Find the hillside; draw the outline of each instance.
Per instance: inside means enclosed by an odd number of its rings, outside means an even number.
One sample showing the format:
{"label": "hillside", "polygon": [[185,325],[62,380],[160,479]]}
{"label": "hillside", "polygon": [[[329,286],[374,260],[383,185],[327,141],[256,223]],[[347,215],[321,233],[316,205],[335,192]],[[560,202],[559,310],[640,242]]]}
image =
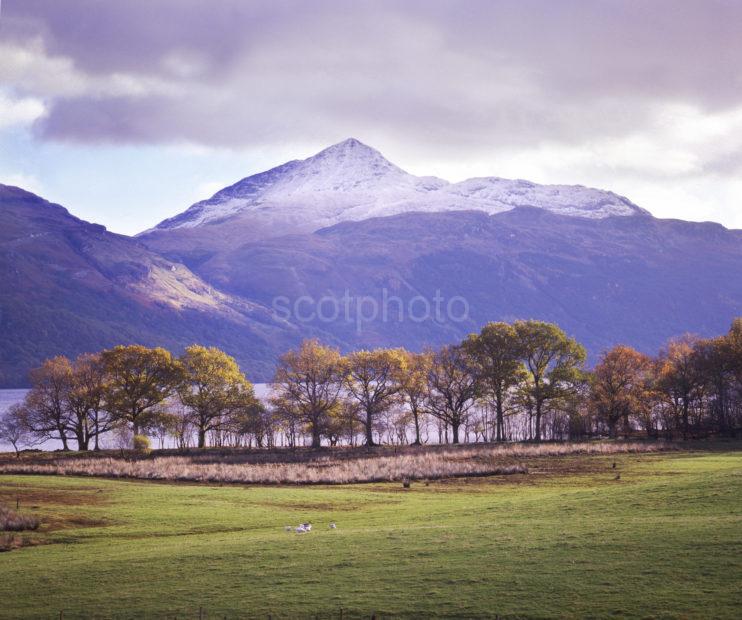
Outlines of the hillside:
{"label": "hillside", "polygon": [[[469,320],[411,320],[398,321],[397,306],[391,302],[387,319],[364,322],[359,334],[353,308],[350,322],[341,317],[332,323],[316,319],[308,324],[328,330],[343,347],[402,345],[416,349],[426,345],[438,345],[459,339],[488,321],[534,318],[556,322],[587,345],[593,359],[602,350],[617,343],[627,343],[653,353],[669,338],[689,331],[709,336],[725,331],[734,316],[742,315],[742,231],[730,231],[719,225],[655,219],[649,216],[596,219],[569,217],[534,208],[519,208],[492,215],[480,212],[412,213],[357,222],[347,222],[313,233],[249,243],[236,250],[217,255],[198,268],[203,277],[233,293],[269,306],[276,296],[342,299],[347,290],[352,299],[373,298],[382,308],[384,295],[402,298],[406,313],[414,297],[421,296],[431,303],[438,292],[446,304],[455,296],[465,299],[469,307]],[[453,319],[460,317],[462,304],[453,304]]]}
{"label": "hillside", "polygon": [[[219,346],[236,357],[253,381],[269,381],[277,356],[306,337],[315,336],[346,351],[360,347],[403,346],[415,350],[457,341],[489,321],[533,318],[556,322],[587,346],[591,361],[613,344],[625,343],[653,353],[669,338],[691,331],[707,337],[725,332],[733,318],[742,314],[742,231],[726,230],[722,225],[656,219],[629,200],[607,191],[575,186],[546,186],[491,177],[452,184],[437,178],[411,176],[357,140],[347,140],[305,160],[291,162],[243,180],[133,239],[73,217],[62,207],[17,188],[0,186],[0,329],[0,387],[24,386],[28,369],[54,354],[72,355],[120,343],[139,342],[178,350],[194,342]],[[439,302],[443,317],[431,310]]]}
{"label": "hillside", "polygon": [[85,222],[74,217],[65,209],[18,188],[0,185],[0,214],[3,224],[0,230],[0,387],[25,385],[27,371],[46,357],[63,353],[73,355],[120,343],[134,342],[171,347],[176,350],[193,342],[208,342],[243,352],[241,360],[253,371],[269,368],[275,347],[288,344],[286,326],[277,323],[266,308],[220,292],[181,264],[165,259],[131,238],[110,233],[102,226]]}

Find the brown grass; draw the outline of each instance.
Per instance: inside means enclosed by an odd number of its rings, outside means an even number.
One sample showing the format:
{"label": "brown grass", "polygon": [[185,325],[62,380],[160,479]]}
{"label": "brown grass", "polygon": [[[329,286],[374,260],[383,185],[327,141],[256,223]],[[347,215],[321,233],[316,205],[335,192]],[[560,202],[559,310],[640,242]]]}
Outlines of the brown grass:
{"label": "brown grass", "polygon": [[78,488],[65,486],[65,489],[43,488],[30,488],[3,481],[3,485],[0,489],[0,505],[4,503],[11,506],[18,501],[22,508],[37,508],[41,505],[52,504],[59,506],[99,505],[108,502],[106,494],[99,490],[82,487]]}
{"label": "brown grass", "polygon": [[255,452],[239,452],[172,455],[156,454],[150,457],[107,456],[48,457],[0,463],[0,473],[74,475],[180,481],[275,484],[335,484],[430,479],[517,474],[528,473],[521,460],[555,456],[584,455],[606,455],[622,453],[644,453],[673,449],[672,445],[656,443],[569,443],[536,445],[516,444],[500,446],[486,445],[446,446],[433,449],[408,447],[392,453],[390,448],[370,452],[365,450],[303,452],[303,459],[297,459],[297,451],[272,451],[260,462],[250,462]]}
{"label": "brown grass", "polygon": [[6,534],[2,533],[4,534],[0,534],[0,552],[4,552],[19,548],[23,545],[23,541],[21,538],[11,534]]}
{"label": "brown grass", "polygon": [[0,505],[0,531],[7,532],[17,532],[38,529],[40,523],[38,519],[32,516],[20,514],[4,506]]}

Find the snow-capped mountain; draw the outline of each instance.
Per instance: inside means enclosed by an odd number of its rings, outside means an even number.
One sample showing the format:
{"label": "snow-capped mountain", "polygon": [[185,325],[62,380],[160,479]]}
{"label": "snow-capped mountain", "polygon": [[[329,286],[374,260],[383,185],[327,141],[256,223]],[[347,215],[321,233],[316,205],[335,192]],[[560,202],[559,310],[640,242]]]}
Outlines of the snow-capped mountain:
{"label": "snow-capped mountain", "polygon": [[[120,343],[162,345],[177,351],[195,342],[222,347],[237,359],[253,380],[270,381],[276,357],[306,337],[317,337],[344,350],[402,345],[414,350],[456,342],[489,321],[534,318],[556,322],[587,346],[592,359],[615,343],[626,343],[652,353],[668,338],[690,331],[706,337],[723,332],[742,309],[742,233],[714,224],[614,215],[644,212],[610,193],[580,188],[544,187],[524,182],[482,178],[455,185],[408,175],[359,143],[345,143],[316,157],[249,178],[187,213],[173,226],[133,240],[71,216],[66,210],[20,189],[0,186],[0,328],[6,336],[0,349],[0,385],[21,386],[28,370],[54,354],[75,355]],[[316,231],[317,217],[299,220],[306,232],[289,229],[270,211],[291,214],[290,203],[302,214],[302,204],[317,207],[325,221],[331,217],[324,200],[308,201],[315,191],[319,197],[334,196],[342,222]],[[439,321],[435,313],[421,321],[411,315],[421,297],[428,300],[465,299],[468,318]],[[361,300],[385,309],[372,319],[358,320]],[[352,307],[329,321],[318,314],[348,300]],[[265,196],[278,196],[265,213],[258,206]],[[236,211],[218,211],[229,200],[242,201]],[[276,300],[286,300],[295,311],[277,312]],[[385,209],[415,210],[383,217]],[[533,206],[508,207],[517,198]],[[478,210],[460,210],[471,204],[488,205]],[[384,198],[406,196],[395,203]]]}
{"label": "snow-capped mountain", "polygon": [[220,191],[209,199],[195,204],[182,214],[166,220],[143,235],[229,222],[232,229],[239,220],[245,238],[263,237],[267,234],[284,234],[296,232],[309,232],[345,221],[354,221],[409,212],[439,212],[455,210],[480,210],[492,214],[523,206],[539,207],[562,215],[596,218],[639,215],[648,213],[626,199],[611,192],[579,186],[541,185],[522,180],[510,180],[492,177],[470,179],[459,183],[451,183],[435,177],[420,177],[409,174],[387,160],[376,150],[351,137],[302,161],[292,161],[267,171],[246,178]]}
{"label": "snow-capped mountain", "polygon": [[316,229],[350,219],[363,219],[373,216],[377,211],[391,209],[392,214],[403,211],[392,206],[404,202],[424,201],[425,197],[448,185],[446,181],[432,177],[417,177],[407,173],[387,160],[377,151],[352,138],[327,148],[306,160],[294,160],[267,171],[246,178],[216,193],[212,198],[195,204],[182,214],[166,220],[152,230],[188,228],[221,221],[232,216],[250,213],[260,216],[267,215],[290,226],[289,233],[295,227]]}

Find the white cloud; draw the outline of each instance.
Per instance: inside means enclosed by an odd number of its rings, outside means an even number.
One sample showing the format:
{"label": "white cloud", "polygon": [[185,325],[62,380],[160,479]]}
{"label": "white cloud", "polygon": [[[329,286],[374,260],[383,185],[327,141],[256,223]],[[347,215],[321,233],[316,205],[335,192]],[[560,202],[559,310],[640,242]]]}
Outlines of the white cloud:
{"label": "white cloud", "polygon": [[542,183],[579,184],[604,188],[626,196],[658,217],[671,217],[700,221],[719,221],[730,227],[742,227],[742,106],[710,114],[688,104],[671,103],[654,106],[646,124],[623,136],[609,136],[575,143],[547,141],[528,147],[494,145],[489,152],[479,152],[473,157],[460,156],[456,162],[444,158],[429,160],[410,158],[410,170],[417,174],[433,174],[455,181],[474,176],[496,176],[527,179]]}
{"label": "white cloud", "polygon": [[68,98],[75,97],[141,97],[154,94],[175,96],[183,93],[176,83],[141,73],[131,73],[116,71],[99,74],[93,74],[80,70],[71,58],[63,56],[50,54],[39,37],[23,44],[8,42],[0,44],[0,82],[12,84],[19,90],[33,93],[48,97]]}
{"label": "white cloud", "polygon": [[40,99],[31,97],[19,98],[14,98],[0,91],[0,129],[10,128],[18,126],[22,127],[31,125],[32,123],[41,118],[46,114],[46,108],[44,104]]}

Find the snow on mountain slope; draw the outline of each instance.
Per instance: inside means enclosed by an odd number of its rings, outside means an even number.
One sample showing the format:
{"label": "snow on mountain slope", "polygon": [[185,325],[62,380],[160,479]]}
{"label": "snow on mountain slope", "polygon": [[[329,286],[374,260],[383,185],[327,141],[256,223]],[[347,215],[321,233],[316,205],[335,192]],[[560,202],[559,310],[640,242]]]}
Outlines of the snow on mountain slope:
{"label": "snow on mountain slope", "polygon": [[255,222],[258,226],[267,222],[283,232],[306,232],[350,220],[355,221],[413,211],[435,212],[454,210],[480,210],[493,214],[524,206],[538,207],[563,215],[598,218],[647,214],[627,199],[611,192],[579,186],[539,185],[528,181],[503,179],[495,177],[476,178],[453,184],[435,177],[417,177],[406,172],[385,159],[379,152],[352,138],[328,148],[305,160],[289,162],[265,172],[248,177],[218,192],[210,199],[197,203],[181,214],[164,221],[143,235],[230,221],[236,217],[242,222]]}
{"label": "snow on mountain slope", "polygon": [[195,204],[185,212],[158,225],[157,230],[196,226],[219,220],[241,212],[253,211],[259,214],[268,211],[278,216],[282,212],[290,219],[306,220],[318,223],[318,228],[348,219],[342,215],[349,208],[356,208],[361,216],[383,206],[405,200],[412,200],[447,185],[446,181],[431,177],[416,177],[405,172],[387,160],[377,151],[352,138],[328,148],[303,161],[292,161],[267,171],[246,178],[233,185],[218,192],[212,198]]}

